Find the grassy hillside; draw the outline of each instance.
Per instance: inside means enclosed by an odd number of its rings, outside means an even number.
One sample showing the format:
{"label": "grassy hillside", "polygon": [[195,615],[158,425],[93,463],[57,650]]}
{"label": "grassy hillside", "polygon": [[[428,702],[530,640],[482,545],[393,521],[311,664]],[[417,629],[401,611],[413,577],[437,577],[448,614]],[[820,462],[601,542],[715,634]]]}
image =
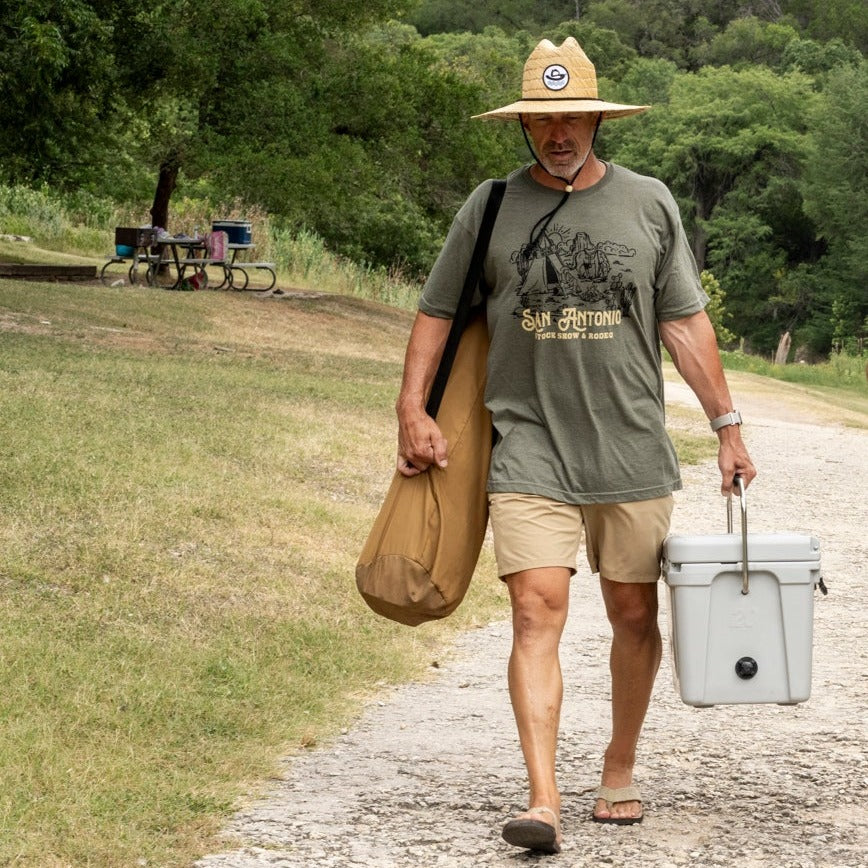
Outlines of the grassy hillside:
{"label": "grassy hillside", "polygon": [[501,614],[504,596],[487,551],[471,594],[453,623],[410,630],[379,620],[356,596],[353,565],[393,468],[393,406],[410,315],[368,302],[331,296],[261,300],[237,294],[183,293],[0,281],[0,609],[4,626],[0,654],[0,864],[130,866],[140,859],[157,866],[187,865],[250,784],[269,775],[280,754],[306,747],[338,727],[379,684],[421,674],[434,660],[450,630]]}
{"label": "grassy hillside", "polygon": [[[393,469],[393,408],[411,314],[372,302],[327,294],[292,292],[267,300],[236,293],[169,293],[155,290],[0,281],[0,616],[0,865],[181,866],[214,845],[212,836],[233,807],[274,771],[278,757],[310,746],[338,729],[383,684],[421,675],[444,650],[451,631],[506,615],[506,601],[487,545],[468,599],[450,622],[409,630],[370,614],[355,592],[353,566]],[[715,444],[695,410],[672,413],[679,452],[686,461],[710,457]]]}

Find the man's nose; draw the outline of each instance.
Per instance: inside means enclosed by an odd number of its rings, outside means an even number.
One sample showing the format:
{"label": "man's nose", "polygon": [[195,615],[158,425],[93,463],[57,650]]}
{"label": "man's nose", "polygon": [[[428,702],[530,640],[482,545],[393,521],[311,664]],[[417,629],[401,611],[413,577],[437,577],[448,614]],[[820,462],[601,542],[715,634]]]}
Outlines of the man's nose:
{"label": "man's nose", "polygon": [[553,121],[549,134],[550,138],[558,142],[562,142],[571,137],[570,131],[568,125],[559,119],[558,121]]}

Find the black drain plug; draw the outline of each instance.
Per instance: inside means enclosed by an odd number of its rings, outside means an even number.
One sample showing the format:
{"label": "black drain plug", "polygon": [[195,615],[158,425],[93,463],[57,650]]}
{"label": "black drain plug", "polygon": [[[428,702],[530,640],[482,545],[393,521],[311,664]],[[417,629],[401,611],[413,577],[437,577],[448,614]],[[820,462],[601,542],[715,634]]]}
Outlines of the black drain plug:
{"label": "black drain plug", "polygon": [[746,656],[739,659],[735,665],[735,671],[739,678],[746,680],[753,678],[758,673],[758,664],[754,658]]}

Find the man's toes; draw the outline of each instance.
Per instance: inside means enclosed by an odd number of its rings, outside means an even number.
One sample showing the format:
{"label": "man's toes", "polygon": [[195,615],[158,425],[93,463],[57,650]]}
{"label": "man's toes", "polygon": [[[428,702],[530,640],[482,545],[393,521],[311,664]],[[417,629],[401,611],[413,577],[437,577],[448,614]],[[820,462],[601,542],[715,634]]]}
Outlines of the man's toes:
{"label": "man's toes", "polygon": [[640,803],[635,801],[623,802],[612,804],[611,816],[618,818],[635,818],[639,816],[640,812]]}
{"label": "man's toes", "polygon": [[594,809],[594,816],[605,819],[611,817],[612,813],[609,805],[607,801],[603,799],[598,799]]}

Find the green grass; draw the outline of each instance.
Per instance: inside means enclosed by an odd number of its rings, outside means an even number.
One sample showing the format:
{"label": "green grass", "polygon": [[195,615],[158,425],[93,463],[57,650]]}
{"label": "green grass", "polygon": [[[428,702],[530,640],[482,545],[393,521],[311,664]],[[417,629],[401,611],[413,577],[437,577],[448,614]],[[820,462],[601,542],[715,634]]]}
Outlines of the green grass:
{"label": "green grass", "polygon": [[805,364],[774,365],[763,359],[738,353],[723,353],[723,358],[733,390],[737,393],[744,388],[754,389],[771,397],[785,397],[790,403],[802,407],[808,416],[820,417],[852,427],[863,429],[868,428],[868,381],[866,377],[866,356],[835,354],[825,363],[809,365]]}
{"label": "green grass", "polygon": [[[169,293],[142,288],[114,288],[0,281],[0,677],[0,864],[70,866],[188,865],[197,855],[220,847],[213,837],[229,813],[270,774],[281,756],[313,745],[335,732],[379,685],[422,675],[455,630],[507,615],[506,600],[487,546],[466,603],[446,623],[407,629],[375,617],[360,601],[352,579],[354,563],[392,473],[395,435],[393,409],[411,315],[366,300],[323,294],[264,301],[236,293]],[[682,462],[712,458],[717,446],[697,411],[674,407],[669,418]]]}
{"label": "green grass", "polygon": [[736,351],[722,351],[721,355],[725,366],[729,370],[742,371],[805,386],[848,390],[862,396],[868,396],[868,378],[866,374],[868,356],[843,353],[834,353],[827,362],[812,364],[793,363],[784,365],[776,365],[766,359]]}
{"label": "green grass", "polygon": [[0,608],[4,625],[0,658],[0,864],[128,866],[143,858],[155,866],[184,865],[211,846],[210,837],[248,788],[272,773],[277,758],[332,733],[378,685],[422,674],[452,630],[503,613],[504,596],[487,551],[468,600],[451,623],[408,630],[373,616],[355,594],[353,565],[391,473],[394,444],[393,404],[409,317],[363,302],[331,297],[290,303],[211,293],[183,294],[0,281]]}

